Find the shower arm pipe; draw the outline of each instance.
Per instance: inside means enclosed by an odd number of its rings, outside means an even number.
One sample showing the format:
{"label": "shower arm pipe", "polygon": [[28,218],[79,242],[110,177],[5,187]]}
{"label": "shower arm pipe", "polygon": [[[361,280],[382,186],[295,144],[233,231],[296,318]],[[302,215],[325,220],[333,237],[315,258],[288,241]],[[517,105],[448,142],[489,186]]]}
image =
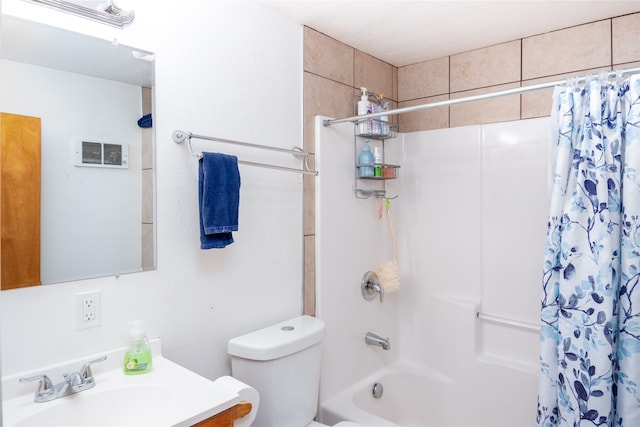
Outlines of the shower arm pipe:
{"label": "shower arm pipe", "polygon": [[519,320],[509,319],[480,312],[476,312],[476,317],[481,320],[483,320],[494,323],[506,325],[520,329],[524,329],[537,332],[540,331],[540,326],[532,323],[520,321]]}
{"label": "shower arm pipe", "polygon": [[[511,95],[535,91],[566,84],[568,79],[521,87],[477,95],[424,104],[413,106],[394,109],[369,114],[337,119],[327,119],[322,122],[325,127],[335,124],[350,122],[356,122],[367,119],[400,114],[447,106],[476,101]],[[608,78],[614,77],[626,74],[633,74],[640,73],[640,68],[632,68],[632,69],[613,71],[606,74]],[[576,79],[576,83],[583,83],[593,76],[584,76]]]}

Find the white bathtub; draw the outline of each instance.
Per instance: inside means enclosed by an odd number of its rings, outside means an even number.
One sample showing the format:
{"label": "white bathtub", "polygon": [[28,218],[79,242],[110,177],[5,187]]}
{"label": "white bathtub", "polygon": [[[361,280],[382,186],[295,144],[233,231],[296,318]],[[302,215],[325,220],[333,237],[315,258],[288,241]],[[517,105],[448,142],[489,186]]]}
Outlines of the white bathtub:
{"label": "white bathtub", "polygon": [[[487,365],[487,369],[469,370],[470,379],[463,384],[427,368],[402,362],[398,362],[375,373],[324,402],[320,406],[320,416],[323,423],[331,425],[343,420],[354,421],[369,426],[404,427],[529,427],[535,423],[537,378],[532,373],[511,369],[506,373],[505,368]],[[372,387],[375,382],[382,384],[384,388],[383,396],[377,399],[372,396]]]}

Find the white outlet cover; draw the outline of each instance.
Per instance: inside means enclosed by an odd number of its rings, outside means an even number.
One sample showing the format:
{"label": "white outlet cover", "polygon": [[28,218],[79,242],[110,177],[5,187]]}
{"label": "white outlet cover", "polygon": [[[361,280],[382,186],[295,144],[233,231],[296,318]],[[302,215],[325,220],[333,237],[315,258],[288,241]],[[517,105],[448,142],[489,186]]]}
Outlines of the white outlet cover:
{"label": "white outlet cover", "polygon": [[101,319],[101,291],[93,291],[78,293],[76,295],[76,329],[80,330],[99,326]]}

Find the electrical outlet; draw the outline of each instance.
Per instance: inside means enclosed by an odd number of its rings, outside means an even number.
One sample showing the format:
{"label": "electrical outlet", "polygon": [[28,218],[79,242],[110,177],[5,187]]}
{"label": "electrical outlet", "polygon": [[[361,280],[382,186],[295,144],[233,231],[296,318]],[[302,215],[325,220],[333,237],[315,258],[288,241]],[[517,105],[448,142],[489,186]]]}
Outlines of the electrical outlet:
{"label": "electrical outlet", "polygon": [[76,294],[76,326],[78,330],[99,326],[100,325],[101,303],[101,291],[91,291]]}

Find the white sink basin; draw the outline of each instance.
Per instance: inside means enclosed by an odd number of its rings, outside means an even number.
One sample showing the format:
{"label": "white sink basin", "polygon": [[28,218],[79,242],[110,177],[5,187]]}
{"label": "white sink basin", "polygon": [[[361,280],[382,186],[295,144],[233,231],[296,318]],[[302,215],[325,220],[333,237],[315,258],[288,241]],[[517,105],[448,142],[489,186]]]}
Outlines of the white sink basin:
{"label": "white sink basin", "polygon": [[97,426],[106,426],[123,425],[123,414],[127,414],[125,424],[130,425],[157,425],[165,414],[160,413],[171,404],[172,393],[168,388],[151,385],[141,385],[124,387],[92,393],[80,394],[67,397],[49,405],[45,403],[41,409],[17,422],[14,426],[85,426],[89,424]]}
{"label": "white sink basin", "polygon": [[[250,426],[258,407],[258,395],[256,390],[231,377],[222,377],[214,381],[210,381],[162,357],[157,343],[154,347],[153,368],[149,373],[130,376],[123,374],[121,365],[124,348],[107,353],[107,361],[92,366],[96,383],[95,387],[70,396],[43,403],[34,403],[33,398],[38,383],[19,384],[17,380],[22,374],[3,378],[3,406],[4,426],[48,426],[82,427],[97,426],[190,426],[227,409],[242,401],[249,401],[253,406],[252,412],[236,422],[236,426]],[[44,373],[49,375],[55,384],[62,379],[54,373],[76,371],[82,364],[83,360],[92,360],[88,357],[65,365],[26,373],[25,375]]]}

